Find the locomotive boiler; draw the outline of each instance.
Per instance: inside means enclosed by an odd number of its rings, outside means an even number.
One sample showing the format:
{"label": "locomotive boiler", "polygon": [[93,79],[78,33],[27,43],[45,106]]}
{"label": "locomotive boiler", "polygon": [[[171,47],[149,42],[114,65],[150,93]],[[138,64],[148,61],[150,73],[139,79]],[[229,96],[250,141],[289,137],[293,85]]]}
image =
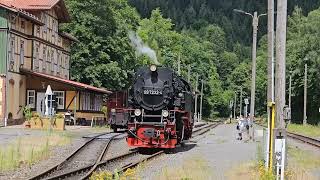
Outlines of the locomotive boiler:
{"label": "locomotive boiler", "polygon": [[174,148],[184,140],[191,138],[194,120],[193,119],[193,112],[194,96],[193,96],[190,84],[172,70],[170,68],[162,67],[158,67],[154,64],[149,67],[142,67],[137,71],[132,85],[129,90],[128,101],[128,108],[125,110],[127,119],[127,129],[128,133],[127,142],[129,146],[132,146],[144,148]]}

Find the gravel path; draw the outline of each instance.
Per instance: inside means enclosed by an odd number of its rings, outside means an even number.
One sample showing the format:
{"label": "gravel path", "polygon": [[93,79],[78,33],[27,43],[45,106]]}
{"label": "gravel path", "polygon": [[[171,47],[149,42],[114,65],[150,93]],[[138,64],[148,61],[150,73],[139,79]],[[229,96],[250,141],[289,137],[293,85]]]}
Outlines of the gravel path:
{"label": "gravel path", "polygon": [[43,161],[38,162],[34,164],[30,167],[22,167],[14,171],[4,172],[6,173],[0,173],[0,180],[6,180],[10,179],[15,180],[22,180],[27,179],[57,164],[57,163],[62,161],[70,154],[82,144],[84,143],[84,139],[74,139],[72,143],[70,145],[61,147],[55,147],[51,152],[51,156],[47,159]]}
{"label": "gravel path", "polygon": [[236,140],[236,129],[234,124],[229,125],[221,125],[212,130],[203,136],[196,139],[191,140],[190,143],[186,144],[186,148],[178,148],[176,153],[164,155],[157,160],[149,162],[141,172],[139,176],[143,179],[156,179],[157,175],[161,172],[163,168],[178,167],[186,160],[195,157],[200,157],[207,161],[208,165],[213,172],[213,176],[212,179],[227,179],[226,174],[234,167],[240,164],[247,162],[251,160],[256,160],[256,152],[258,144],[261,141],[262,137],[256,137],[256,142],[248,142],[240,141]]}
{"label": "gravel path", "polygon": [[[96,134],[104,132],[108,132],[109,130],[101,128],[95,128],[83,127],[71,126],[73,127],[68,127],[67,131],[63,131],[69,134],[72,138],[72,141],[69,145],[53,147],[50,152],[50,156],[46,159],[39,162],[35,163],[30,167],[23,166],[13,171],[0,172],[0,180],[6,180],[10,179],[17,180],[22,180],[27,179],[48,169],[62,161],[85,142],[87,139],[81,137],[91,134]],[[20,137],[37,136],[41,136],[45,135],[49,132],[45,130],[40,130],[26,129],[22,127],[18,126],[16,127],[12,127],[0,128],[0,145],[5,146]]]}

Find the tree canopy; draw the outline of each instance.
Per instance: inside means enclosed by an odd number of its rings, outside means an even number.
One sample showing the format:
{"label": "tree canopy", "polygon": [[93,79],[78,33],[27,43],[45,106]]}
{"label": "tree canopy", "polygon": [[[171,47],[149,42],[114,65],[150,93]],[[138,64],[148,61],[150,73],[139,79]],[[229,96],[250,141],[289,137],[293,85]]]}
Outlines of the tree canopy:
{"label": "tree canopy", "polygon": [[[235,14],[232,10],[236,8],[251,12],[255,10],[264,14],[267,10],[266,1],[222,0],[188,0],[184,1],[160,0],[89,0],[85,1],[75,0],[67,0],[66,3],[72,18],[72,23],[61,26],[61,29],[70,33],[79,39],[80,43],[75,43],[72,48],[71,69],[72,79],[112,90],[124,90],[130,85],[132,74],[137,67],[151,63],[151,59],[146,56],[138,55],[130,40],[130,32],[143,41],[143,45],[148,46],[154,50],[156,58],[162,65],[177,70],[178,60],[181,64],[181,75],[187,79],[188,66],[191,66],[191,84],[195,87],[196,74],[199,75],[198,89],[204,80],[204,115],[208,117],[219,116],[229,116],[229,103],[242,88],[244,97],[250,97],[251,77],[251,43],[252,33],[251,18]],[[318,107],[320,103],[319,95],[320,81],[320,48],[319,44],[320,40],[320,2],[316,0],[304,1],[293,0],[288,2],[289,9],[287,47],[287,79],[292,74],[293,84],[292,111],[296,121],[300,122],[302,118],[303,84],[304,72],[304,64],[307,63],[309,67],[308,77],[309,103],[308,119],[313,123],[319,122]],[[267,68],[267,55],[266,18],[262,18],[259,27],[259,39],[257,57],[256,99],[256,112],[257,116],[266,114]]]}

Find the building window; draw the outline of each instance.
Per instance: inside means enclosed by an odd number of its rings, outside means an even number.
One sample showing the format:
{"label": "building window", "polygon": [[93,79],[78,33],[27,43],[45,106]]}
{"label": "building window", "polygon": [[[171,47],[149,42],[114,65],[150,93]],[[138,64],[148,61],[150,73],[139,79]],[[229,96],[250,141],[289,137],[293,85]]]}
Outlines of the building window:
{"label": "building window", "polygon": [[16,23],[16,16],[15,15],[11,15],[10,19],[11,18],[10,20],[12,25],[15,25]]}
{"label": "building window", "polygon": [[69,57],[70,56],[66,55],[65,60],[65,67],[68,71],[69,69]]}
{"label": "building window", "polygon": [[29,106],[31,108],[35,108],[35,90],[27,90],[27,106]]}
{"label": "building window", "polygon": [[21,40],[20,45],[20,66],[23,66],[24,64],[24,42],[25,41]]}
{"label": "building window", "polygon": [[51,71],[50,67],[51,69],[51,67],[49,63],[50,63],[51,57],[50,52],[51,51],[47,50],[47,55],[46,66],[47,72],[45,72],[49,74]]}
{"label": "building window", "polygon": [[40,34],[40,26],[37,26],[37,33]]}
{"label": "building window", "polygon": [[46,69],[46,57],[47,59],[46,53],[46,49],[44,46],[43,51],[43,60],[41,64],[42,64],[42,69],[44,73]]}
{"label": "building window", "polygon": [[54,70],[55,60],[54,52],[52,49],[51,58],[51,71],[53,74]]}
{"label": "building window", "polygon": [[47,31],[47,24],[48,24],[47,20],[47,16],[45,13],[43,16],[43,21],[44,25],[43,28],[43,32],[46,33]]}
{"label": "building window", "polygon": [[34,65],[34,69],[38,71],[39,69],[39,44],[36,44],[35,49],[35,54]]}
{"label": "building window", "polygon": [[47,68],[46,66],[47,72],[45,73],[50,74],[51,72],[51,71],[50,67],[51,69],[50,62],[47,61],[46,64]]}
{"label": "building window", "polygon": [[64,102],[65,92],[63,91],[53,91],[53,92],[56,97],[57,105],[57,109],[64,109]]}
{"label": "building window", "polygon": [[60,74],[60,52],[57,52],[57,60],[56,58],[57,64],[55,65],[56,67],[56,73],[59,74]]}
{"label": "building window", "polygon": [[98,95],[93,93],[83,92],[81,92],[81,109],[83,110],[96,111],[100,111],[102,104],[102,95]]}
{"label": "building window", "polygon": [[10,51],[9,56],[10,64],[9,69],[12,70],[14,69],[14,66],[15,62],[14,64],[15,60],[14,62],[15,56],[15,37],[13,36],[11,36],[10,43]]}
{"label": "building window", "polygon": [[25,27],[25,21],[23,20],[21,20],[21,29],[23,29],[24,31]]}

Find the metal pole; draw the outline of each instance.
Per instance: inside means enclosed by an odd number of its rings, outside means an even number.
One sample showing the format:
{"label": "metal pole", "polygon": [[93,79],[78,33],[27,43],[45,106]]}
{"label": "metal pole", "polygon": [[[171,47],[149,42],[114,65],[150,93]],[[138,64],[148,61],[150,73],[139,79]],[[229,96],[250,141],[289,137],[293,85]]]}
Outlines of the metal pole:
{"label": "metal pole", "polygon": [[203,100],[203,94],[204,82],[205,81],[201,80],[201,94],[200,107],[200,122],[202,119],[202,114]]}
{"label": "metal pole", "polygon": [[306,62],[305,66],[305,70],[304,81],[304,112],[303,121],[303,125],[306,125],[307,123],[307,75],[308,67]]}
{"label": "metal pole", "polygon": [[196,80],[195,95],[195,109],[194,114],[195,112],[194,117],[195,121],[198,121],[197,114],[197,100],[198,96],[197,98],[198,84],[198,73],[196,76]]}
{"label": "metal pole", "polygon": [[257,12],[254,12],[252,27],[253,25],[253,37],[252,54],[252,71],[251,88],[251,92],[250,115],[250,119],[252,123],[254,119],[255,103],[255,93],[256,69],[256,55],[257,37],[258,23],[258,19]]}
{"label": "metal pole", "polygon": [[233,110],[234,116],[234,120],[236,120],[236,112],[237,98],[237,94],[235,91],[234,101],[234,105],[233,103],[234,108],[234,112]]}
{"label": "metal pole", "polygon": [[288,101],[289,105],[288,105],[291,110],[291,103],[292,89],[292,74],[290,71],[289,84],[289,103]]}
{"label": "metal pole", "polygon": [[[268,102],[274,102],[274,59],[274,0],[268,0],[268,86],[267,91],[268,89],[267,96]],[[268,107],[268,116],[270,120],[270,112]]]}
{"label": "metal pole", "polygon": [[286,62],[286,37],[287,15],[287,0],[279,0],[277,3],[277,16],[276,37],[276,71],[275,75],[276,75],[275,85],[276,89],[275,94],[276,118],[276,127],[279,128],[283,129],[285,128],[285,124],[283,114],[283,110],[285,106],[286,82],[285,76],[286,68],[285,64]]}
{"label": "metal pole", "polygon": [[241,118],[242,114],[242,101],[243,95],[242,92],[243,94],[242,90],[243,91],[241,86],[240,91],[240,108],[239,113]]}
{"label": "metal pole", "polygon": [[268,127],[267,134],[268,134],[266,142],[267,143],[266,156],[266,160],[265,167],[271,169],[270,164],[272,164],[270,157],[270,155],[273,156],[272,147],[272,143],[273,143],[271,134],[273,130],[272,129],[272,109],[274,101],[274,0],[268,0],[268,13],[267,11],[268,19],[268,36],[267,34],[268,40],[268,58],[267,69],[268,73],[267,77],[268,81],[267,90],[267,110],[268,120],[267,118],[268,123]]}
{"label": "metal pole", "polygon": [[189,63],[188,68],[188,83],[190,83],[191,75],[191,67]]}
{"label": "metal pole", "polygon": [[181,67],[180,55],[179,53],[178,60],[178,74],[180,77],[181,73],[181,68],[180,65]]}

